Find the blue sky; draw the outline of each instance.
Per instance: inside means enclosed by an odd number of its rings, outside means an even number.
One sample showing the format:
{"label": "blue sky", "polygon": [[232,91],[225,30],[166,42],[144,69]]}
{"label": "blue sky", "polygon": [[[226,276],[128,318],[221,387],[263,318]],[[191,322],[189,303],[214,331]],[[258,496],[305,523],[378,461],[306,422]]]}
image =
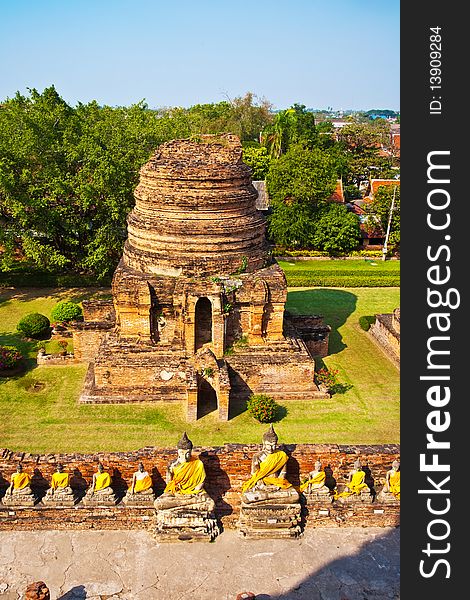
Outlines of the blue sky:
{"label": "blue sky", "polygon": [[303,0],[295,1],[238,0],[231,2],[220,0],[153,0],[0,0],[0,99],[12,97],[17,90],[26,95],[28,88],[43,89],[53,83],[62,97],[73,105],[95,99],[101,104],[128,105],[145,99],[150,107],[184,106],[233,98],[249,91],[272,102],[275,108],[286,108],[297,102],[313,108],[356,109],[389,108],[399,111],[399,0]]}

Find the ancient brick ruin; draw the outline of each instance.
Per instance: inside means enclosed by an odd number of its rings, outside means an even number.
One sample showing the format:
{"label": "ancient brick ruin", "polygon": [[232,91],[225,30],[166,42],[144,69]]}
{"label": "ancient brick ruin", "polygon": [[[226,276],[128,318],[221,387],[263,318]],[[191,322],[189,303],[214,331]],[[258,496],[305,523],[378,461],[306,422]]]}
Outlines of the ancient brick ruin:
{"label": "ancient brick ruin", "polygon": [[112,285],[113,303],[84,303],[85,321],[73,334],[76,358],[91,361],[80,401],[84,403],[108,403],[162,400],[186,402],[189,422],[216,409],[220,420],[227,420],[236,406],[241,406],[251,393],[265,393],[282,400],[324,397],[315,383],[312,348],[317,348],[319,354],[326,354],[329,329],[318,320],[305,329],[283,315],[288,289],[284,273],[270,254],[265,235],[265,218],[256,208],[257,193],[251,182],[250,168],[242,162],[241,144],[234,135],[202,136],[197,140],[176,140],[162,144],[140,172],[140,181],[135,191],[136,204],[128,218],[128,235],[122,258],[114,274]]}

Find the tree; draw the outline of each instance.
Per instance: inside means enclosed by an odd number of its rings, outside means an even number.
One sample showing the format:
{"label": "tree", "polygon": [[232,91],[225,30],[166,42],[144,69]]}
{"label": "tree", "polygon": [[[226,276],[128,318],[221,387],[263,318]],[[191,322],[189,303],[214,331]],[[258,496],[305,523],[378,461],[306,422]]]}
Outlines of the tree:
{"label": "tree", "polygon": [[295,104],[290,108],[277,113],[272,124],[267,126],[263,131],[261,137],[261,142],[268,150],[271,157],[278,158],[289,150],[293,145],[299,144],[308,149],[313,149],[317,141],[318,137],[314,114],[306,109],[305,105]]}
{"label": "tree", "polygon": [[311,245],[313,232],[313,222],[317,206],[329,197],[335,189],[337,178],[337,163],[329,154],[318,149],[306,150],[298,145],[292,147],[286,154],[272,162],[266,178],[267,188],[274,212],[268,217],[268,230],[275,243],[295,247],[307,247]]}
{"label": "tree", "polygon": [[315,249],[324,251],[333,254],[340,252],[348,252],[355,249],[361,240],[359,219],[356,215],[348,211],[345,206],[334,203],[325,205],[317,212],[314,225],[314,232],[312,238],[312,243]]}
{"label": "tree", "polygon": [[253,180],[264,180],[268,172],[270,166],[271,160],[266,148],[261,146],[257,147],[251,146],[244,146],[242,152],[243,162],[250,166],[253,172],[252,177]]}
{"label": "tree", "polygon": [[162,140],[156,125],[157,117],[143,102],[128,108],[99,107],[96,102],[71,108],[52,86],[40,93],[33,88],[28,98],[19,94],[3,103],[0,114],[0,242],[4,247],[3,268],[8,267],[15,252],[19,252],[33,265],[51,271],[71,270],[92,273],[101,278],[111,274],[119,259],[126,234],[126,217],[133,205],[133,190],[137,182],[139,169]]}
{"label": "tree", "polygon": [[278,203],[293,199],[297,201],[315,205],[329,197],[335,189],[337,178],[337,163],[329,154],[318,149],[310,151],[304,149],[300,146],[295,146],[277,160],[273,160],[266,178],[268,192],[272,201]]}
{"label": "tree", "polygon": [[388,223],[390,217],[392,201],[395,192],[394,210],[391,215],[391,219],[390,236],[388,242],[388,246],[394,251],[399,250],[400,242],[400,186],[398,181],[396,186],[380,186],[378,189],[372,202],[365,205],[365,209],[367,214],[367,219],[365,225],[372,233],[379,225],[384,234],[387,231]]}

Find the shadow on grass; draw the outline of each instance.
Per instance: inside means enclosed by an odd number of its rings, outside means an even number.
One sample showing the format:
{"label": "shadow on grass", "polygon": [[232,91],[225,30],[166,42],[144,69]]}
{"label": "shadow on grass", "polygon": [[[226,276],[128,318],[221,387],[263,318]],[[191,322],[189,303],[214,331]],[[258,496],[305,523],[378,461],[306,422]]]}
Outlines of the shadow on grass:
{"label": "shadow on grass", "polygon": [[293,314],[298,315],[322,315],[324,318],[324,323],[331,326],[331,331],[329,337],[329,355],[338,353],[346,348],[341,335],[338,330],[346,321],[351,314],[356,310],[357,296],[351,292],[338,289],[325,288],[315,289],[289,291],[286,305],[286,309]]}

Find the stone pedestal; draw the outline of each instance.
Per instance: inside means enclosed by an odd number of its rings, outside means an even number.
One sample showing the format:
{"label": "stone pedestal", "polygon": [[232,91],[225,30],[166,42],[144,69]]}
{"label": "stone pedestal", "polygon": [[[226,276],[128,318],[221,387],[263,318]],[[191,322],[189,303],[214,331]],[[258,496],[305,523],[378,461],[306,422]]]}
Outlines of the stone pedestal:
{"label": "stone pedestal", "polygon": [[30,507],[36,505],[37,499],[34,494],[7,494],[2,498],[2,502],[5,506],[18,507]]}
{"label": "stone pedestal", "polygon": [[288,504],[257,503],[249,504],[241,502],[240,515],[238,526],[240,534],[249,539],[264,538],[293,538],[298,537],[301,533],[301,507],[300,503]]}
{"label": "stone pedestal", "polygon": [[106,494],[94,493],[93,495],[87,494],[83,497],[82,502],[84,506],[89,507],[106,507],[113,506],[117,503],[117,499],[114,493]]}
{"label": "stone pedestal", "polygon": [[214,511],[215,507],[214,501],[210,498],[205,500],[171,508],[156,510],[154,537],[159,541],[172,541],[176,540],[187,541],[196,540],[209,541],[213,541],[220,532]]}
{"label": "stone pedestal", "polygon": [[53,507],[69,507],[73,506],[77,503],[78,499],[74,494],[66,494],[55,491],[54,494],[46,494],[42,499],[42,501],[45,505]]}
{"label": "stone pedestal", "polygon": [[400,501],[394,494],[390,492],[385,490],[381,490],[377,495],[376,497],[376,501],[377,503],[381,503],[389,505],[398,506],[400,505]]}
{"label": "stone pedestal", "polygon": [[152,489],[145,492],[141,492],[133,494],[127,493],[122,500],[124,504],[130,507],[150,508],[154,506],[153,505],[155,497]]}
{"label": "stone pedestal", "polygon": [[348,496],[341,496],[334,501],[347,504],[366,503],[371,503],[374,498],[370,489],[362,489],[359,494],[354,493]]}

